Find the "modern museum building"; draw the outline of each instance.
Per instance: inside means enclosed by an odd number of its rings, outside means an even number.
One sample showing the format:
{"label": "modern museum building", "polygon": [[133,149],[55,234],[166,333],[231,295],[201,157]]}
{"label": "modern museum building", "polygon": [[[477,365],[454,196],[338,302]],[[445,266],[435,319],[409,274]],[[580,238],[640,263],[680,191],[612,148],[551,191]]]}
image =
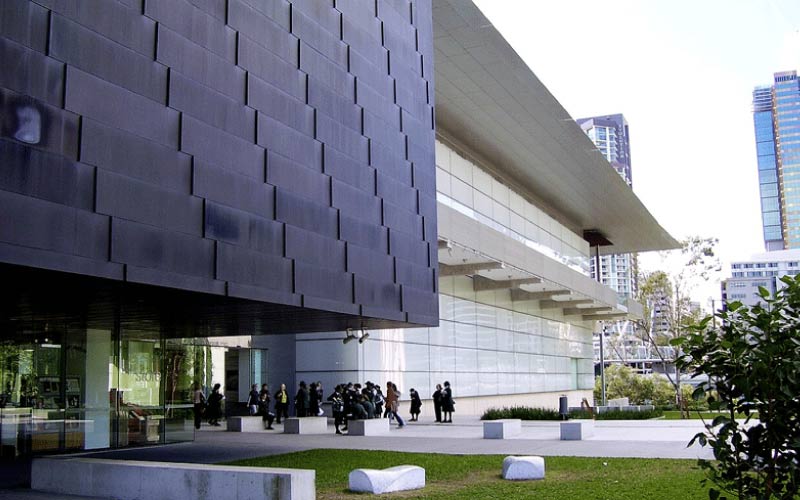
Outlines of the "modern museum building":
{"label": "modern museum building", "polygon": [[596,256],[674,248],[676,244],[517,54],[470,0],[4,0],[0,5],[0,455],[8,461],[36,454],[193,440],[191,385],[222,384],[229,403],[243,402],[252,383],[295,388],[299,381],[321,381],[327,393],[339,382],[395,382],[405,394],[414,386],[426,400],[437,383],[451,381],[459,413],[476,415],[488,407],[515,404],[554,406],[562,393],[576,404],[593,389],[592,333],[597,321],[641,314],[638,303],[619,303],[615,292],[590,278],[590,260]]}

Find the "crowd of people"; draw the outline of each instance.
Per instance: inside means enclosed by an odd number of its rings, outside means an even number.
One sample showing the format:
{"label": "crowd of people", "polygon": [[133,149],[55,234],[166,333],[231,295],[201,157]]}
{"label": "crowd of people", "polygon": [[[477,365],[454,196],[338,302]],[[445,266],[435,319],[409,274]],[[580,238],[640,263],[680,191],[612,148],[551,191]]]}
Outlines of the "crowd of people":
{"label": "crowd of people", "polygon": [[[380,385],[368,381],[363,385],[351,382],[337,385],[329,396],[325,399],[322,381],[313,382],[308,385],[302,380],[293,398],[288,391],[285,384],[281,384],[279,390],[272,395],[267,384],[263,384],[259,391],[258,384],[253,384],[247,400],[249,414],[261,416],[266,429],[273,429],[273,422],[280,424],[283,419],[288,418],[290,401],[293,403],[294,413],[297,417],[316,416],[324,416],[322,405],[325,400],[331,403],[336,434],[341,434],[348,429],[348,421],[359,419],[388,418],[396,422],[399,428],[403,428],[406,424],[399,412],[399,401],[402,395],[396,384],[387,381],[384,392]],[[220,384],[216,384],[207,399],[197,383],[193,387],[193,395],[195,426],[198,430],[204,416],[212,426],[218,426],[222,413],[221,404],[224,397],[220,392]],[[446,380],[443,385],[438,383],[432,396],[436,423],[452,423],[452,414],[455,410],[451,386]],[[419,421],[422,408],[422,400],[415,388],[409,390],[411,422]]]}

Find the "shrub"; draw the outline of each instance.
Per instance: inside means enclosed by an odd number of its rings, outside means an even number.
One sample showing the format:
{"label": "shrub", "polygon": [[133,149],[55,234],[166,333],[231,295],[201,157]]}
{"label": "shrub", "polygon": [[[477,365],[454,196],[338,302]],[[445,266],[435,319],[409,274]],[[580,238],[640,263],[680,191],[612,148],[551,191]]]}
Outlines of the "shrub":
{"label": "shrub", "polygon": [[547,408],[543,408],[520,406],[511,406],[513,407],[491,408],[485,411],[480,420],[516,419],[525,420],[561,420],[561,416],[557,410]]}
{"label": "shrub", "polygon": [[597,420],[645,420],[663,417],[664,413],[658,408],[653,410],[637,411],[627,411],[615,410],[603,412],[592,416],[592,413],[587,410],[574,410],[569,413],[569,419],[589,419],[594,418]]}
{"label": "shrub", "polygon": [[[686,355],[679,362],[680,368],[707,376],[711,382],[702,382],[693,395],[695,399],[705,400],[711,410],[724,412],[706,424],[706,430],[691,440],[712,448],[716,460],[699,462],[717,488],[712,488],[709,493],[711,499],[722,498],[722,492],[728,492],[742,499],[795,499],[800,491],[800,398],[800,309],[800,276],[780,278],[785,286],[772,297],[764,287],[759,289],[761,303],[750,308],[737,301],[728,304],[727,310],[716,314],[721,321],[718,329],[709,316],[692,327],[693,334],[680,342]],[[759,422],[749,421],[757,411]],[[746,422],[736,421],[745,416]]]}

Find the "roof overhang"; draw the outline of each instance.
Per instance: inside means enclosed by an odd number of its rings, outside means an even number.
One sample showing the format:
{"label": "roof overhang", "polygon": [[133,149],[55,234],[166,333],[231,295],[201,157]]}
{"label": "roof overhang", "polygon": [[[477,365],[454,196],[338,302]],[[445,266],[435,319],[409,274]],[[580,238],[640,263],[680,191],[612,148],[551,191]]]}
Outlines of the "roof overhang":
{"label": "roof overhang", "polygon": [[640,252],[678,248],[679,244],[656,220],[575,122],[491,23],[471,0],[435,0],[433,6],[435,59],[436,125],[440,137],[470,155],[471,159],[515,184],[521,192],[549,214],[578,235],[590,230],[599,232],[613,244],[599,248],[601,254]]}

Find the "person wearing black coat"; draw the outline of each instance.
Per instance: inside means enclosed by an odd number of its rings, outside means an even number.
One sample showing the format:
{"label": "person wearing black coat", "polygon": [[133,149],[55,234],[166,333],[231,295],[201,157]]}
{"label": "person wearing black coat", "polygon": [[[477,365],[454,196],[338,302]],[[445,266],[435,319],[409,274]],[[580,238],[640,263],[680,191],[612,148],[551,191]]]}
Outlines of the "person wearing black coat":
{"label": "person wearing black coat", "polygon": [[452,414],[454,411],[454,401],[452,396],[452,392],[449,381],[444,381],[444,388],[442,392],[442,411],[444,419],[443,422],[448,423],[452,423]]}
{"label": "person wearing black coat", "polygon": [[421,411],[422,402],[418,392],[414,388],[410,388],[410,400],[411,398],[410,411],[411,417],[410,421],[418,421],[418,417]]}
{"label": "person wearing black coat", "polygon": [[337,385],[333,393],[327,398],[332,404],[332,411],[334,418],[334,422],[336,434],[342,434],[340,427],[341,425],[346,424],[346,419],[342,385]]}
{"label": "person wearing black coat", "polygon": [[220,392],[221,384],[217,383],[213,387],[212,393],[209,396],[207,401],[208,407],[206,411],[206,416],[210,425],[215,426],[220,426],[219,420],[222,416],[222,409],[221,405],[224,397]]}
{"label": "person wearing black coat", "polygon": [[316,382],[312,382],[309,386],[308,391],[309,395],[309,399],[308,416],[317,416],[319,412],[321,401],[319,398],[319,394],[317,390],[317,386]]}
{"label": "person wearing black coat", "polygon": [[309,407],[310,402],[309,393],[305,382],[301,381],[294,401],[296,416],[299,417],[303,417],[307,416],[307,412]]}
{"label": "person wearing black coat", "polygon": [[436,384],[436,391],[432,395],[433,402],[434,406],[435,416],[435,422],[440,423],[442,422],[442,397],[443,397],[441,384]]}

